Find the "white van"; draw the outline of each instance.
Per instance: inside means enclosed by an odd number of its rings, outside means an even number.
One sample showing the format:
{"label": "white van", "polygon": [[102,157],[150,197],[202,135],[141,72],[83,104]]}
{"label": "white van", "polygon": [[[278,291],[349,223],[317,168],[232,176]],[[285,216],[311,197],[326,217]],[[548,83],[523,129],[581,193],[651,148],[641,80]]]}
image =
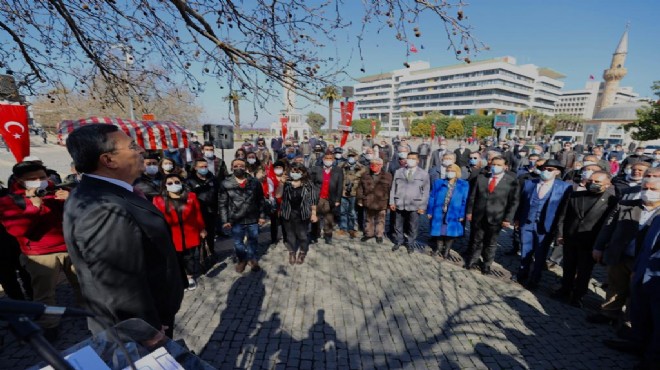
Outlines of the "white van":
{"label": "white van", "polygon": [[574,143],[578,143],[582,144],[584,140],[584,132],[566,131],[556,131],[552,137],[552,141],[567,142]]}

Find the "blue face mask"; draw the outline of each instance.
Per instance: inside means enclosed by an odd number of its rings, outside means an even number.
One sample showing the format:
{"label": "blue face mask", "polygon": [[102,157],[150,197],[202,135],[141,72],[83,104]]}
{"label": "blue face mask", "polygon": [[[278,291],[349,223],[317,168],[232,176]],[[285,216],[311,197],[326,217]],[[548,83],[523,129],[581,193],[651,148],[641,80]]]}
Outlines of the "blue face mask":
{"label": "blue face mask", "polygon": [[209,173],[209,169],[207,168],[199,168],[198,170],[197,168],[197,173],[203,176],[207,175]]}
{"label": "blue face mask", "polygon": [[291,154],[287,154],[287,159],[291,160],[295,158],[295,154],[293,153],[289,153]]}
{"label": "blue face mask", "polygon": [[533,167],[536,165],[536,160],[530,160],[530,166]]}
{"label": "blue face mask", "polygon": [[494,174],[499,174],[503,172],[504,170],[505,169],[501,166],[500,166],[494,165],[496,166],[491,166],[491,172]]}
{"label": "blue face mask", "polygon": [[478,159],[470,159],[469,162],[469,164],[473,166],[477,165],[478,161]]}

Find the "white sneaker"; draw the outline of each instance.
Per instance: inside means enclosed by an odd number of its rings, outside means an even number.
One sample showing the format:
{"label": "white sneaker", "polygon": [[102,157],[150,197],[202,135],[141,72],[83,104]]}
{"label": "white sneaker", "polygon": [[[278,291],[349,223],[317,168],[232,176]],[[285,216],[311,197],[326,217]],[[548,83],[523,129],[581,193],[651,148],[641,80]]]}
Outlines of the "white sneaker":
{"label": "white sneaker", "polygon": [[185,289],[185,291],[191,291],[196,289],[197,287],[196,281],[192,278],[188,278],[188,284],[189,284],[188,288]]}

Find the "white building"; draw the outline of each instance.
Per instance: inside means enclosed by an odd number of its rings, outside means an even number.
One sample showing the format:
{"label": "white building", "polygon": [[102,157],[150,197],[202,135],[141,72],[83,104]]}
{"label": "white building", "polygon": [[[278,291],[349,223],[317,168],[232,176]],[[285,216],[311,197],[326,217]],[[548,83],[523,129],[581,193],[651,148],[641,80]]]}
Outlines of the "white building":
{"label": "white building", "polygon": [[473,63],[431,68],[429,62],[419,61],[410,63],[410,67],[376,75],[361,78],[355,88],[356,114],[359,118],[376,119],[382,121],[383,135],[392,136],[406,133],[405,125],[411,113],[420,117],[429,112],[439,112],[445,115],[460,117],[481,112],[494,113],[515,113],[530,109],[535,109],[550,115],[554,114],[554,106],[561,96],[560,89],[564,86],[560,79],[566,76],[547,68],[541,68],[534,65],[517,65],[515,58],[507,56]]}
{"label": "white building", "polygon": [[[597,103],[602,96],[604,89],[604,82],[600,82],[591,80],[586,83],[584,89],[563,91],[559,101],[556,105],[555,114],[562,113],[584,118],[586,120],[592,119],[595,115]],[[637,93],[634,93],[632,87],[619,87],[615,97],[614,104],[619,104],[637,101],[639,96]]]}

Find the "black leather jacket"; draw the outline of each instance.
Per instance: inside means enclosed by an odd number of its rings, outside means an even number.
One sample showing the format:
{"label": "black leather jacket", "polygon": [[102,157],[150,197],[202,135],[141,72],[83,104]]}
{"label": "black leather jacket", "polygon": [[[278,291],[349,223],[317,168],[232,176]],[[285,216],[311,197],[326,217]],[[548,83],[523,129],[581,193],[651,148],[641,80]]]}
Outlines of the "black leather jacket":
{"label": "black leather jacket", "polygon": [[217,215],[218,211],[218,182],[210,173],[205,180],[201,179],[194,173],[192,173],[186,182],[188,189],[196,194],[202,209],[202,212],[208,215]]}
{"label": "black leather jacket", "polygon": [[219,211],[221,223],[242,224],[248,224],[257,223],[260,218],[265,219],[266,217],[264,204],[265,202],[262,186],[258,180],[252,177],[248,177],[244,187],[240,187],[234,176],[231,176],[220,183],[219,198]]}

